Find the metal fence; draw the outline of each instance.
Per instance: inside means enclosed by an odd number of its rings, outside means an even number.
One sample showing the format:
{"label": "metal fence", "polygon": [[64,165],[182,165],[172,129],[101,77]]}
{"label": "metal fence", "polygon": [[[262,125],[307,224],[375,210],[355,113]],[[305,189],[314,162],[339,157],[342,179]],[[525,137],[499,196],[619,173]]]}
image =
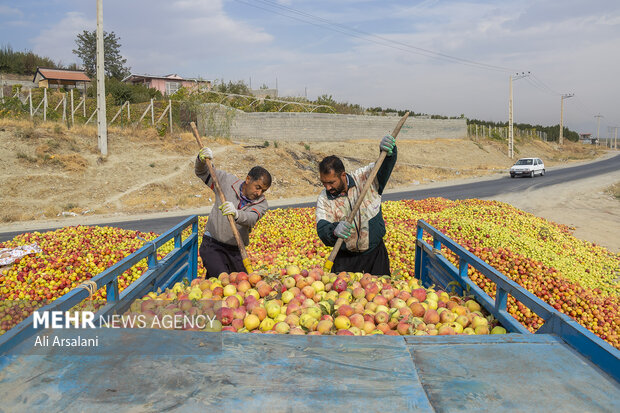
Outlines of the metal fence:
{"label": "metal fence", "polygon": [[[509,133],[509,127],[502,127],[472,124],[468,124],[468,137],[477,139],[497,137],[503,139],[508,139]],[[513,128],[514,138],[536,138],[542,141],[547,141],[547,133],[543,131],[539,131],[535,129],[527,129]]]}
{"label": "metal fence", "polygon": [[[45,88],[37,89],[17,90],[9,96],[0,97],[0,103],[5,104],[11,99],[20,101],[22,114],[29,117],[32,121],[36,119],[62,121],[71,126],[78,124],[88,124],[93,122],[97,113],[96,98],[90,98],[72,89],[67,92],[55,91],[49,91]],[[108,125],[116,124],[122,126],[138,125],[151,126],[163,125],[172,132],[173,116],[175,109],[172,99],[162,100],[155,100],[151,99],[149,102],[131,104],[128,100],[119,105],[108,101],[106,107]],[[178,111],[179,102],[174,102]]]}
{"label": "metal fence", "polygon": [[[62,121],[70,127],[76,124],[88,124],[94,121],[97,113],[96,98],[89,98],[76,89],[66,91],[41,88],[20,88],[14,86],[8,94],[5,89],[0,95],[0,110],[10,101],[14,104],[18,100],[21,104],[14,115],[28,116],[32,122],[36,119]],[[106,103],[107,125],[156,127],[163,132],[167,129],[172,133],[173,125],[185,129],[189,127],[189,122],[197,122],[197,107],[204,102],[167,99],[159,100],[152,99],[146,102],[132,103],[125,101],[121,103],[108,98]],[[208,101],[232,106],[245,111],[296,112],[316,112],[320,111],[335,113],[334,109],[330,106],[292,100],[286,100],[211,91],[207,91]]]}

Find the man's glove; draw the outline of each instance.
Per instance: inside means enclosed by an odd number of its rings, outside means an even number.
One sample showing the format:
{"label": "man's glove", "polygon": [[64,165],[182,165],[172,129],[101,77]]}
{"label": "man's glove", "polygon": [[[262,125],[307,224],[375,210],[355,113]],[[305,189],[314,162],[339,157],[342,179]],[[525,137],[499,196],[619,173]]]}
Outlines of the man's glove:
{"label": "man's glove", "polygon": [[387,135],[381,139],[380,147],[381,151],[383,151],[387,152],[387,156],[391,156],[393,150],[395,146],[395,138],[390,135]]}
{"label": "man's glove", "polygon": [[348,239],[351,234],[351,230],[353,227],[353,225],[345,221],[340,221],[334,231],[334,235],[339,238],[346,239],[344,240]]}
{"label": "man's glove", "polygon": [[198,156],[201,161],[204,162],[205,162],[206,159],[210,159],[209,160],[213,159],[213,153],[211,149],[207,147],[203,147],[200,151]]}
{"label": "man's glove", "polygon": [[237,208],[235,208],[232,202],[228,201],[221,204],[219,208],[224,216],[228,215],[232,215],[235,220],[238,218],[238,212]]}

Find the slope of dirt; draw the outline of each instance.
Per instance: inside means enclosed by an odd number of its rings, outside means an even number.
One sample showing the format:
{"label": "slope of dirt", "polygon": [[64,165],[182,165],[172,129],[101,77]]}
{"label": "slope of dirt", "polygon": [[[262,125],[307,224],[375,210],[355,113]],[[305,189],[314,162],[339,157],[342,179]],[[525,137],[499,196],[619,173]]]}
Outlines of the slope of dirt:
{"label": "slope of dirt", "polygon": [[[0,223],[37,220],[76,215],[141,213],[189,209],[212,205],[213,194],[194,176],[193,167],[197,146],[191,134],[184,132],[160,137],[154,130],[110,128],[108,140],[108,157],[102,158],[98,152],[95,126],[67,128],[60,124],[50,122],[33,127],[30,122],[0,120],[0,186],[2,190],[0,201]],[[265,148],[262,142],[233,142],[223,139],[205,138],[203,143],[215,149],[215,166],[243,178],[253,165],[263,165],[273,174],[274,182],[267,195],[270,200],[314,196],[322,189],[317,174],[317,164],[324,156],[335,154],[343,158],[346,169],[355,169],[374,161],[378,155],[378,138],[358,141],[304,144],[300,143],[271,143]],[[427,141],[400,141],[398,162],[388,185],[388,189],[450,179],[504,173],[513,162],[506,155],[506,144],[489,140],[453,140],[440,139]],[[516,141],[517,156],[539,156],[550,166],[573,160],[592,159],[603,152],[593,146],[569,143],[560,151],[556,145],[537,141]]]}

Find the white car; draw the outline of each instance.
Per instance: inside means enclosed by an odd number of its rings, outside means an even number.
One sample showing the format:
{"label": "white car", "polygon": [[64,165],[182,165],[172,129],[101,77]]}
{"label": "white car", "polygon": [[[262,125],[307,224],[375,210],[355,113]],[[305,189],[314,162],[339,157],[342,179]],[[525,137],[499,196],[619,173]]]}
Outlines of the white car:
{"label": "white car", "polygon": [[528,176],[532,178],[537,174],[541,176],[545,175],[545,169],[544,164],[542,160],[538,158],[520,158],[510,169],[510,175],[512,179],[516,176]]}

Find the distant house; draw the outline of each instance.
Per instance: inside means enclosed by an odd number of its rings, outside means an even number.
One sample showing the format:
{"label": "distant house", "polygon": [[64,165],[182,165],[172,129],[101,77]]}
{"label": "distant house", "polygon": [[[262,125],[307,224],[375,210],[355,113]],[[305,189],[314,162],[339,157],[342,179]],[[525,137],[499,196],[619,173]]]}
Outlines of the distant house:
{"label": "distant house", "polygon": [[59,88],[72,89],[70,88],[81,89],[85,93],[87,87],[91,80],[84,71],[54,69],[42,68],[37,68],[33,79],[33,83],[37,84],[39,88]]}
{"label": "distant house", "polygon": [[186,79],[174,74],[163,76],[140,75],[136,74],[132,74],[123,79],[123,82],[136,85],[140,84],[150,88],[156,89],[165,95],[171,95],[178,91],[182,87],[192,90],[200,88],[211,89],[211,82],[209,81],[194,79]]}
{"label": "distant house", "polygon": [[579,134],[580,138],[580,142],[584,144],[598,144],[598,140],[595,136],[594,139],[591,135],[591,133],[581,133],[583,134]]}

